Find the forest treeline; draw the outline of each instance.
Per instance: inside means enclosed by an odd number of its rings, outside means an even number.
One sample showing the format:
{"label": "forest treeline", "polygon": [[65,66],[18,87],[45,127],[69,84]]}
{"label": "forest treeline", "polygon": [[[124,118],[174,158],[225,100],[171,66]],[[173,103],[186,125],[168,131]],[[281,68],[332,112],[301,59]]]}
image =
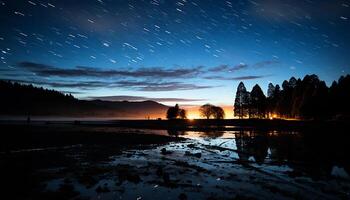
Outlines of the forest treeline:
{"label": "forest treeline", "polygon": [[0,97],[1,101],[0,106],[0,115],[7,116],[17,115],[18,116],[58,116],[91,117],[125,117],[138,118],[157,117],[162,115],[168,108],[168,107],[153,101],[131,102],[125,101],[111,102],[113,101],[90,100],[80,100],[69,94],[65,94],[55,90],[51,90],[40,87],[36,87],[30,84],[24,84],[8,81],[0,80]]}
{"label": "forest treeline", "polygon": [[350,114],[350,75],[341,76],[338,81],[334,81],[330,87],[327,87],[326,83],[318,78],[318,76],[313,74],[314,75],[307,75],[302,79],[297,79],[293,77],[288,80],[283,81],[282,88],[278,85],[274,85],[270,82],[268,86],[267,97],[257,83],[249,93],[242,82],[240,82],[237,89],[234,105],[234,115],[240,118],[269,118],[273,117],[288,118],[311,119],[336,119],[349,118]]}
{"label": "forest treeline", "polygon": [[[241,81],[238,85],[234,104],[234,116],[241,118],[286,118],[309,119],[350,119],[350,75],[342,76],[328,87],[325,82],[319,79],[317,75],[307,75],[302,79],[297,79],[293,77],[288,80],[283,81],[282,86],[269,83],[266,96],[259,85],[255,85],[249,92]],[[177,106],[173,107],[168,107],[153,101],[135,102],[113,102],[97,100],[88,101],[76,99],[70,94],[64,94],[60,92],[23,84],[0,80],[0,115],[15,115],[68,116],[111,117],[131,117],[142,118],[157,117],[163,115],[167,112],[167,119],[186,119],[187,112]],[[210,104],[206,104],[200,107],[199,113],[206,118],[223,119],[225,114],[222,108]]]}
{"label": "forest treeline", "polygon": [[21,84],[16,82],[4,81],[0,80],[0,84],[1,114],[10,115],[14,114],[17,115],[34,115],[39,114],[52,115],[56,114],[60,111],[65,112],[72,107],[78,103],[78,99],[69,94],[64,94],[58,91],[52,90],[36,87],[32,85]]}

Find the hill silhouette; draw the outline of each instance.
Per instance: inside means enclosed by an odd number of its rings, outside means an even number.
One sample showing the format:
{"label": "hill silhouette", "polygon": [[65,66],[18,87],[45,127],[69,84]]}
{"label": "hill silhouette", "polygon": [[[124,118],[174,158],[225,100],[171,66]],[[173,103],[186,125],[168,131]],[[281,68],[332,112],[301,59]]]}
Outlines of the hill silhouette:
{"label": "hill silhouette", "polygon": [[136,102],[122,101],[85,100],[80,100],[69,94],[64,94],[58,91],[46,89],[40,87],[36,87],[32,85],[27,85],[14,82],[0,80],[0,97],[1,101],[0,106],[0,115],[5,116],[50,116],[73,117],[105,117],[128,118],[145,118],[150,117],[152,118],[163,117],[169,107],[154,101],[140,101]]}

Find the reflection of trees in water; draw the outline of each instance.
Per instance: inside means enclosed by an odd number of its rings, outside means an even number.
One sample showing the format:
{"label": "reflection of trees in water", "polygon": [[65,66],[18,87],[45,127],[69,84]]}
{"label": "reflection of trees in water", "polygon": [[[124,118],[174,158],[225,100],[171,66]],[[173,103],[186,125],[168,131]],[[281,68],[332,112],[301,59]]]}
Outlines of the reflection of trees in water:
{"label": "reflection of trees in water", "polygon": [[235,139],[239,157],[241,161],[248,161],[249,157],[253,156],[253,157],[258,164],[262,164],[267,156],[268,152],[268,142],[267,138],[265,134],[249,131],[240,131],[240,133],[236,135]]}
{"label": "reflection of trees in water", "polygon": [[167,132],[169,136],[176,136],[176,137],[181,135],[185,135],[185,131],[181,130],[172,129],[168,129]]}
{"label": "reflection of trees in water", "polygon": [[252,155],[257,162],[257,163],[262,164],[267,156],[268,155],[268,151],[270,148],[270,153],[269,157],[275,162],[280,162],[282,163],[287,160],[292,162],[304,160],[306,155],[307,148],[304,143],[301,137],[297,135],[293,134],[271,134],[271,132],[265,131],[240,131],[240,133],[236,135],[236,141],[237,149],[239,152],[240,159],[247,160]]}
{"label": "reflection of trees in water", "polygon": [[[201,131],[195,132],[198,133],[200,137],[205,137],[209,139],[213,139],[216,138],[221,137],[223,136],[225,132],[224,131],[210,130],[205,130]],[[188,134],[186,132],[188,131],[173,129],[168,129],[167,131],[168,135],[172,136],[176,136],[185,135]]]}
{"label": "reflection of trees in water", "polygon": [[306,149],[305,148],[300,140],[298,139],[293,135],[283,134],[279,134],[281,135],[275,136],[273,135],[269,137],[269,144],[271,155],[270,153],[270,158],[274,160],[276,162],[283,162],[286,160],[291,161],[298,160],[298,157],[302,156],[297,154],[303,154],[303,149]]}
{"label": "reflection of trees in water", "polygon": [[305,134],[303,140],[307,149],[306,153],[307,155],[303,157],[305,161],[310,163],[316,169],[310,169],[310,173],[313,173],[313,175],[324,175],[322,174],[330,175],[333,166],[343,167],[349,173],[350,162],[349,158],[348,153],[350,149],[349,143],[349,139],[346,137],[344,137],[345,133],[341,134],[340,135],[332,132],[326,134],[318,131],[318,136],[314,138],[313,134]]}
{"label": "reflection of trees in water", "polygon": [[[349,152],[350,146],[345,144],[349,143],[342,137],[338,138],[329,136],[325,137],[318,136],[317,138],[300,133],[275,131],[276,132],[267,131],[246,130],[238,132],[235,136],[235,140],[237,151],[240,161],[247,162],[251,156],[253,157],[256,163],[262,165],[268,156],[271,160],[267,164],[272,164],[276,166],[285,165],[293,169],[293,175],[307,175],[314,178],[325,177],[329,177],[332,171],[333,166],[343,167],[347,173],[350,174],[350,160],[348,160],[346,152]],[[225,131],[206,130],[197,132],[200,136],[208,139],[212,139],[224,136]],[[168,130],[168,134],[174,136],[187,135],[186,131],[173,130]]]}
{"label": "reflection of trees in water", "polygon": [[224,131],[208,130],[204,130],[206,131],[201,131],[200,134],[201,137],[215,138],[222,137],[224,135]]}
{"label": "reflection of trees in water", "polygon": [[346,157],[346,153],[349,148],[343,140],[345,138],[327,137],[322,138],[306,136],[303,134],[289,134],[288,132],[279,134],[271,134],[266,131],[240,131],[235,138],[238,153],[240,161],[247,161],[252,156],[258,164],[263,164],[268,154],[268,150],[270,149],[270,153],[269,157],[274,165],[286,165],[294,170],[293,174],[306,175],[314,178],[325,177],[329,177],[331,173],[333,166],[337,165],[344,168],[349,174],[350,162]]}
{"label": "reflection of trees in water", "polygon": [[339,160],[346,160],[345,157],[337,157],[338,151],[333,148],[334,144],[340,144],[337,142],[332,144],[331,139],[327,141],[323,141],[320,137],[316,137],[308,138],[301,134],[297,135],[283,134],[282,135],[269,137],[269,145],[271,150],[271,154],[270,156],[272,160],[280,164],[286,164],[293,169],[293,174],[297,174],[299,175],[306,174],[312,178],[329,177],[331,173],[333,166],[337,164]]}

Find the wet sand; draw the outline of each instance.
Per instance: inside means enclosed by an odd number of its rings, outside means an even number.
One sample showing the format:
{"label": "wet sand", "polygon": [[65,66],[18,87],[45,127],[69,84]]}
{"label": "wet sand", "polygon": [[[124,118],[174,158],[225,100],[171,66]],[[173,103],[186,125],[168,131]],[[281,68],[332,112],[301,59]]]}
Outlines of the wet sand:
{"label": "wet sand", "polygon": [[275,130],[218,130],[212,129],[204,131],[190,130],[162,130],[127,128],[98,125],[67,124],[11,125],[2,124],[0,137],[1,149],[0,156],[1,176],[5,185],[2,189],[12,198],[31,199],[348,199],[350,189],[349,164],[346,153],[349,148],[348,142],[342,138],[321,136],[316,139],[305,136],[302,132]]}

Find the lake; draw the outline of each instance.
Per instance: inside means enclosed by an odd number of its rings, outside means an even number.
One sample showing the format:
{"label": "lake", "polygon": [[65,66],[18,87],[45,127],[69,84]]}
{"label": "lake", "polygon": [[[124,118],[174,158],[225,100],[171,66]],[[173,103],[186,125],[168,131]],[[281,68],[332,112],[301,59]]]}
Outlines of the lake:
{"label": "lake", "polygon": [[[223,131],[188,131],[140,129],[97,126],[76,126],[64,124],[57,125],[38,125],[26,126],[10,125],[3,127],[1,152],[0,156],[2,177],[6,183],[6,191],[14,197],[41,199],[176,199],[350,199],[350,168],[348,156],[349,142],[344,137],[324,134],[319,136],[301,131],[263,130],[248,129]],[[14,136],[4,136],[4,132],[10,134]]]}

